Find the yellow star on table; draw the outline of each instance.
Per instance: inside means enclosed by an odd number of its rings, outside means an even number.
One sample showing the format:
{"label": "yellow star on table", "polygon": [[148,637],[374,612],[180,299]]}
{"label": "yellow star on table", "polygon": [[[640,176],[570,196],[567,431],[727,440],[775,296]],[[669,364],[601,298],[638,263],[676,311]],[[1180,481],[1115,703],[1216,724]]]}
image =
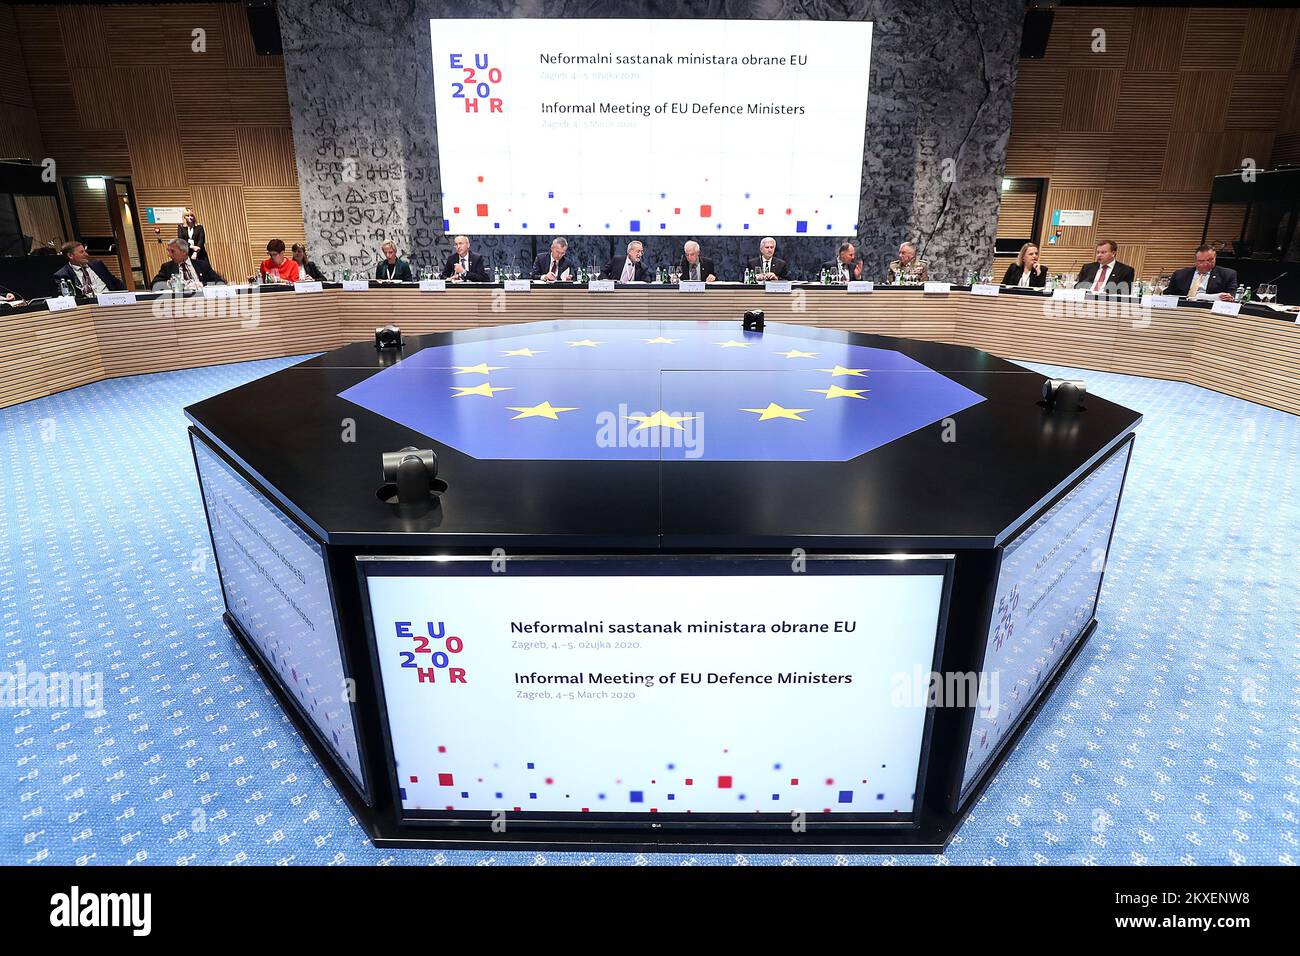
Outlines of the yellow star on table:
{"label": "yellow star on table", "polygon": [[749,346],[749,343],[739,342],[732,340],[727,340],[729,341],[714,343],[725,348],[732,348],[739,347],[744,348]]}
{"label": "yellow star on table", "polygon": [[629,420],[640,422],[635,430],[656,426],[670,428],[678,430],[684,430],[681,423],[685,421],[693,420],[695,416],[673,416],[663,410],[659,410],[649,416],[641,415],[634,415],[624,416]]}
{"label": "yellow star on table", "polygon": [[644,340],[645,344],[675,344],[676,340],[660,336],[658,337]]}
{"label": "yellow star on table", "polygon": [[827,389],[807,389],[808,391],[822,393],[827,400],[834,398],[844,397],[861,399],[866,400],[861,393],[869,390],[865,389],[845,389],[833,384]]}
{"label": "yellow star on table", "polygon": [[570,347],[594,347],[604,343],[587,339],[578,341],[571,341],[567,343]]}
{"label": "yellow star on table", "polygon": [[853,376],[864,377],[868,369],[855,369],[843,367],[837,364],[833,369],[817,369],[817,371],[825,372],[830,374],[834,377],[843,376]]}
{"label": "yellow star on table", "polygon": [[494,391],[511,390],[511,387],[493,387],[487,381],[475,386],[449,386],[457,391],[452,397],[462,397],[470,395],[479,395],[489,397],[494,397]]}
{"label": "yellow star on table", "polygon": [[519,407],[509,406],[507,409],[521,413],[511,419],[515,420],[534,417],[542,417],[558,421],[558,413],[577,410],[577,407],[553,407],[548,400],[535,406],[529,407]]}
{"label": "yellow star on table", "polygon": [[789,359],[807,357],[815,357],[819,353],[806,352],[795,349],[792,349],[786,352],[777,352],[773,354],[781,355]]}
{"label": "yellow star on table", "polygon": [[812,410],[807,408],[785,408],[775,403],[770,403],[765,409],[753,408],[740,408],[741,411],[759,414],[758,422],[779,418],[790,419],[798,421],[805,421],[799,414]]}
{"label": "yellow star on table", "polygon": [[456,370],[455,374],[473,373],[488,374],[494,370],[499,370],[506,367],[500,366],[491,366],[485,363],[481,363],[473,366],[451,366]]}
{"label": "yellow star on table", "polygon": [[518,356],[531,357],[546,351],[544,350],[533,350],[527,347],[514,350],[503,351],[502,355],[509,356]]}

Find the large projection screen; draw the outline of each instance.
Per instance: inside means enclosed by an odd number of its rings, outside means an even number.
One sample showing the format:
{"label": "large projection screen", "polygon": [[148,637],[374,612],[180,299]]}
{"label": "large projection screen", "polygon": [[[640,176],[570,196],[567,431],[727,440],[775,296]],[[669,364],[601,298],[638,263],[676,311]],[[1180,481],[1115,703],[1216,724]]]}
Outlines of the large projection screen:
{"label": "large projection screen", "polygon": [[849,235],[856,232],[864,154],[872,26],[871,22],[560,19],[434,19],[430,25],[441,185],[447,232],[473,234]]}

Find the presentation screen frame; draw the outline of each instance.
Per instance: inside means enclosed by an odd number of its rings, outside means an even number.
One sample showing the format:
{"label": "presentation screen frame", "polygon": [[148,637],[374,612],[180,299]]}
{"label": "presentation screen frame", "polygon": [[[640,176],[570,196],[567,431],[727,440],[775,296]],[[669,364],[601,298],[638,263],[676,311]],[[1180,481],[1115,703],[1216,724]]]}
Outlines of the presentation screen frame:
{"label": "presentation screen frame", "polygon": [[[375,682],[384,761],[393,800],[394,822],[404,827],[481,827],[496,819],[497,810],[414,811],[405,809],[399,796],[401,790],[370,595],[369,578],[493,576],[493,555],[392,556],[364,554],[355,557],[365,631]],[[546,554],[509,556],[510,574],[536,576],[691,576],[705,566],[709,574],[770,577],[791,566],[791,553],[595,555]],[[744,814],[704,812],[687,813],[526,811],[509,814],[509,827],[522,830],[625,831],[717,831],[738,832],[789,831],[791,824],[790,812]],[[955,553],[871,554],[806,554],[806,574],[921,575],[942,577],[930,673],[940,671],[948,625],[956,557]],[[926,705],[911,810],[906,813],[821,813],[808,810],[807,829],[845,831],[868,829],[916,830],[921,826],[926,782],[934,734],[935,708]]]}

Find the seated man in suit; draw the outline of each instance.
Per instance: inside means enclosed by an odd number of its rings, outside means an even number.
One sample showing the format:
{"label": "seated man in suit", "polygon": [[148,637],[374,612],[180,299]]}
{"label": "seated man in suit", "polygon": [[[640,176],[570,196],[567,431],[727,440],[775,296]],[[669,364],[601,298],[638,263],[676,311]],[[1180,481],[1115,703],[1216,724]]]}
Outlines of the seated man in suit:
{"label": "seated man in suit", "polygon": [[1174,272],[1165,293],[1193,299],[1199,293],[1217,295],[1222,300],[1232,301],[1238,285],[1237,272],[1225,267],[1218,267],[1216,263],[1217,256],[1215,250],[1206,243],[1196,248],[1195,267],[1185,267]]}
{"label": "seated man in suit", "polygon": [[71,282],[78,296],[92,297],[103,292],[124,290],[124,286],[101,262],[91,259],[84,245],[76,240],[63,244],[61,250],[67,261],[53,276],[56,294],[60,279]]}
{"label": "seated man in suit", "polygon": [[568,240],[563,237],[557,237],[552,240],[549,252],[538,255],[533,267],[533,278],[548,282],[561,281],[574,281],[579,273],[577,261],[567,255]]}
{"label": "seated man in suit", "polygon": [[470,249],[470,239],[464,235],[457,235],[454,240],[454,252],[448,257],[441,274],[442,278],[455,280],[484,282],[491,281],[482,255],[472,253]]}
{"label": "seated man in suit", "polygon": [[415,281],[408,261],[398,257],[396,245],[391,241],[387,241],[380,245],[384,258],[377,264],[374,277],[378,281],[409,282]]}
{"label": "seated man in suit", "polygon": [[688,240],[684,246],[684,255],[677,265],[674,273],[673,280],[713,282],[717,280],[713,260],[701,257],[699,244],[693,240]]}
{"label": "seated man in suit", "polygon": [[917,246],[912,241],[906,241],[899,245],[898,259],[891,261],[888,268],[888,282],[893,283],[923,283],[929,281],[928,268],[928,263],[918,258]]}
{"label": "seated man in suit", "polygon": [[786,261],[775,257],[776,243],[775,239],[771,237],[765,237],[760,241],[759,256],[748,260],[747,267],[754,270],[757,282],[779,281],[788,278],[788,265]]}
{"label": "seated man in suit", "polygon": [[823,272],[830,271],[833,275],[834,281],[846,284],[850,281],[857,281],[861,279],[863,271],[863,262],[856,257],[857,252],[855,242],[845,240],[839,244],[836,259],[822,265]]}
{"label": "seated man in suit", "polygon": [[179,275],[183,281],[186,290],[198,289],[211,284],[224,284],[225,280],[203,259],[191,259],[188,241],[176,237],[165,246],[169,260],[163,263],[150,286],[156,291],[165,291],[173,278]]}
{"label": "seated man in suit", "polygon": [[605,266],[600,275],[601,279],[613,279],[621,283],[634,282],[644,282],[651,281],[648,272],[642,261],[643,251],[643,244],[637,240],[633,240],[628,244],[625,256],[612,258]]}
{"label": "seated man in suit", "polygon": [[1096,245],[1096,262],[1085,265],[1078,274],[1075,288],[1082,288],[1094,293],[1116,295],[1129,295],[1135,280],[1135,271],[1133,267],[1117,260],[1117,245],[1114,240],[1100,240]]}

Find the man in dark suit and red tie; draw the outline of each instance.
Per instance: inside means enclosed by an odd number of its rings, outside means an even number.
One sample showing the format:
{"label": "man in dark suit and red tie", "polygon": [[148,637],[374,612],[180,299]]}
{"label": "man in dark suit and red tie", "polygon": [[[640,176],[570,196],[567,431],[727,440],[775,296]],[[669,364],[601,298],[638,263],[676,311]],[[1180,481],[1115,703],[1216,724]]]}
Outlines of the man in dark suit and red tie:
{"label": "man in dark suit and red tie", "polygon": [[776,240],[771,237],[764,237],[760,243],[759,256],[748,260],[747,267],[754,270],[757,282],[779,281],[788,278],[788,265],[786,261],[775,256],[776,246]]}
{"label": "man in dark suit and red tie", "polygon": [[1211,245],[1203,244],[1196,251],[1196,267],[1187,267],[1174,271],[1165,293],[1187,298],[1195,298],[1198,294],[1217,295],[1220,300],[1232,300],[1238,285],[1238,277],[1236,271],[1216,265],[1217,254]]}
{"label": "man in dark suit and red tie", "polygon": [[454,252],[448,257],[441,274],[442,278],[466,281],[487,282],[490,278],[482,255],[471,253],[469,237],[459,234],[454,240]]}
{"label": "man in dark suit and red tie", "polygon": [[567,255],[567,238],[555,237],[551,244],[550,251],[537,257],[533,269],[533,278],[548,282],[561,281],[576,281],[579,271],[577,261]]}
{"label": "man in dark suit and red tie", "polygon": [[122,291],[125,287],[100,261],[91,259],[84,245],[80,242],[74,240],[64,244],[61,249],[67,261],[53,276],[56,291],[60,280],[70,281],[79,297],[93,297],[103,292]]}
{"label": "man in dark suit and red tie", "polygon": [[643,251],[643,244],[637,240],[633,240],[627,246],[626,255],[621,257],[616,256],[606,264],[600,275],[601,279],[612,279],[620,283],[649,281],[649,275],[642,261]]}
{"label": "man in dark suit and red tie", "polygon": [[1099,294],[1120,295],[1129,295],[1135,281],[1135,271],[1133,267],[1116,259],[1117,245],[1114,240],[1105,239],[1098,242],[1096,246],[1096,262],[1085,265],[1079,272],[1075,287]]}

